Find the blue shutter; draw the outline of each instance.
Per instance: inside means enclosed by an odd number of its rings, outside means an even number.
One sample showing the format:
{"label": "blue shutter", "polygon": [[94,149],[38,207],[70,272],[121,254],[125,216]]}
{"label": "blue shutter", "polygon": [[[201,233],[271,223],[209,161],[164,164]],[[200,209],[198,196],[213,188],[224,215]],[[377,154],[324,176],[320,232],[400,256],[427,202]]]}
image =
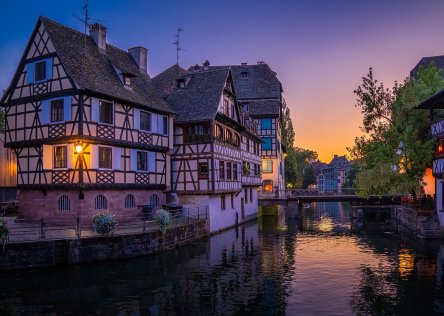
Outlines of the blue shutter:
{"label": "blue shutter", "polygon": [[131,152],[131,170],[133,171],[137,171],[137,150],[132,149]]}
{"label": "blue shutter", "polygon": [[98,146],[96,145],[90,145],[90,169],[98,169],[99,161],[99,153]]}
{"label": "blue shutter", "polygon": [[40,123],[43,124],[48,124],[50,120],[50,100],[42,100],[41,102]]}
{"label": "blue shutter", "polygon": [[121,168],[121,148],[117,147],[113,147],[112,157],[113,159],[113,166],[112,166],[114,170],[120,170]]}
{"label": "blue shutter", "polygon": [[148,171],[151,172],[156,172],[156,152],[148,152]]}
{"label": "blue shutter", "polygon": [[163,116],[161,115],[157,115],[158,123],[158,132],[159,134],[163,134]]}
{"label": "blue shutter", "polygon": [[151,113],[151,131],[154,133],[158,133],[158,123],[157,125],[158,121],[157,119],[158,115],[157,114]]}
{"label": "blue shutter", "polygon": [[67,167],[68,169],[72,169],[74,164],[73,165],[74,159],[74,144],[68,144],[67,147]]}
{"label": "blue shutter", "polygon": [[35,65],[34,63],[30,63],[26,65],[27,69],[27,73],[26,78],[28,83],[34,83],[35,79]]}
{"label": "blue shutter", "polygon": [[136,129],[140,129],[140,109],[138,109],[134,108],[134,124],[133,128]]}
{"label": "blue shutter", "polygon": [[99,118],[99,100],[96,98],[91,98],[91,121],[98,122]]}
{"label": "blue shutter", "polygon": [[64,120],[67,121],[71,121],[71,96],[67,96],[69,97],[64,97]]}
{"label": "blue shutter", "polygon": [[46,64],[46,80],[52,79],[53,60],[52,58],[49,58],[45,60]]}

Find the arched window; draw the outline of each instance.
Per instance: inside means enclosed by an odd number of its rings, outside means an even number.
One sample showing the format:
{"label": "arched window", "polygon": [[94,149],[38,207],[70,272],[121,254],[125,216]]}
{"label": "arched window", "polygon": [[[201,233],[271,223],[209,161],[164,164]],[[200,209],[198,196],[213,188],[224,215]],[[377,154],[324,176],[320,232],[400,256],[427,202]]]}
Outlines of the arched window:
{"label": "arched window", "polygon": [[67,211],[71,210],[70,199],[68,196],[64,195],[60,197],[58,201],[58,210],[61,211]]}
{"label": "arched window", "polygon": [[150,205],[154,208],[159,206],[159,199],[158,195],[154,194],[152,194],[150,198]]}
{"label": "arched window", "polygon": [[131,194],[127,194],[125,197],[124,201],[124,205],[125,209],[135,208],[135,197]]}
{"label": "arched window", "polygon": [[95,199],[95,210],[106,210],[107,208],[107,201],[106,197],[102,195],[97,195]]}

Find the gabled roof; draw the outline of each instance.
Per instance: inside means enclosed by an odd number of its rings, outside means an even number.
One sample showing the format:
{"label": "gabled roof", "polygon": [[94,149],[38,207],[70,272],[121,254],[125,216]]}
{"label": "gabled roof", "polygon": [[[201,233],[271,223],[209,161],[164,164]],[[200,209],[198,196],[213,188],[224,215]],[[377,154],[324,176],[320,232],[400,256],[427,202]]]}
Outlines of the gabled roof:
{"label": "gabled roof", "polygon": [[[126,102],[147,107],[155,110],[171,112],[170,107],[162,99],[151,82],[147,73],[140,72],[138,66],[129,53],[111,45],[107,44],[106,49],[106,53],[101,53],[91,37],[41,16],[39,19],[44,25],[63,65],[67,73],[78,86],[82,89],[111,97]],[[119,78],[114,69],[113,65],[117,67],[126,73],[134,75],[131,79],[131,84],[132,90],[125,88]]]}
{"label": "gabled roof", "polygon": [[252,116],[278,116],[280,115],[280,111],[281,103],[279,100],[267,100],[261,99],[263,100],[251,100],[246,103],[248,103],[248,107],[249,109],[247,113]]}
{"label": "gabled roof", "polygon": [[156,88],[163,98],[167,96],[176,90],[177,84],[176,79],[186,74],[187,70],[183,69],[177,64],[176,64],[165,70],[153,78],[152,79],[152,83]]}
{"label": "gabled roof", "polygon": [[166,100],[177,115],[174,122],[190,122],[214,120],[216,116],[220,99],[227,79],[230,74],[229,68],[220,68],[211,70],[193,73],[186,75],[188,82],[184,88],[178,89],[168,96]]}

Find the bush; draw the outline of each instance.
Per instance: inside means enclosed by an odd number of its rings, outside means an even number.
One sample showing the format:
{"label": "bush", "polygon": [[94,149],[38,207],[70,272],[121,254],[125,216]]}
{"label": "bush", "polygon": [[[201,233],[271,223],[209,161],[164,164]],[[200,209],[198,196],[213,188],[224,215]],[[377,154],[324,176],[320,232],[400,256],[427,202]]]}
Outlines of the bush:
{"label": "bush", "polygon": [[163,209],[160,209],[155,212],[154,217],[157,225],[159,229],[162,233],[163,235],[166,231],[167,227],[171,222],[171,216],[169,212]]}
{"label": "bush", "polygon": [[6,210],[6,214],[9,215],[17,215],[19,210],[19,207],[17,202],[12,202],[7,206]]}
{"label": "bush", "polygon": [[93,218],[92,225],[93,232],[94,231],[103,236],[108,236],[111,234],[116,230],[117,226],[117,221],[114,215],[109,214],[105,212],[104,212],[96,214]]}
{"label": "bush", "polygon": [[3,249],[4,247],[4,246],[7,243],[9,234],[9,230],[7,226],[6,227],[6,222],[2,221],[1,223],[0,221],[0,243],[3,244]]}

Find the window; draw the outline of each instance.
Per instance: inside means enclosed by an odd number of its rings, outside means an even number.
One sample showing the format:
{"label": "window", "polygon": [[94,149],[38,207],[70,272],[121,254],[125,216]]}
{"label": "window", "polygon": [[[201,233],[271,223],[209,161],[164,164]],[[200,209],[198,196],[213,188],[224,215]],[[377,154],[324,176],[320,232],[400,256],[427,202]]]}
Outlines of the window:
{"label": "window", "polygon": [[41,81],[46,80],[46,61],[42,61],[40,62],[36,62],[35,65],[35,78],[34,76],[35,81]]}
{"label": "window", "polygon": [[272,123],[270,118],[265,118],[267,119],[262,119],[261,124],[261,129],[271,129],[272,127]]}
{"label": "window", "polygon": [[125,196],[124,203],[124,208],[127,209],[135,208],[135,199],[134,195],[130,194],[128,194]]}
{"label": "window", "polygon": [[244,71],[242,72],[241,73],[241,78],[243,79],[247,79],[248,77],[248,72]]}
{"label": "window", "polygon": [[230,117],[235,118],[235,110],[234,105],[232,102],[230,105]]}
{"label": "window", "polygon": [[238,147],[239,147],[240,143],[240,138],[238,134],[234,133],[233,144]]}
{"label": "window", "polygon": [[159,198],[157,194],[152,194],[150,198],[150,205],[154,208],[158,207],[159,205]]}
{"label": "window", "polygon": [[68,196],[64,195],[60,197],[58,201],[58,210],[61,211],[67,211],[71,210],[70,199]]}
{"label": "window", "polygon": [[164,116],[162,117],[163,121],[163,128],[162,133],[165,135],[169,134],[168,133],[168,117],[166,116]]}
{"label": "window", "polygon": [[228,101],[229,100],[225,99],[223,101],[223,109],[222,109],[224,114],[228,116],[229,115],[228,112],[229,112]]}
{"label": "window", "polygon": [[140,128],[141,130],[150,131],[151,129],[151,115],[149,112],[141,111],[140,112]]}
{"label": "window", "polygon": [[234,195],[235,194],[231,193],[231,208],[234,209]]}
{"label": "window", "polygon": [[273,190],[273,181],[271,180],[264,180],[263,183],[263,191],[266,192],[272,192]]}
{"label": "window", "polygon": [[67,146],[55,146],[54,149],[54,168],[67,168]]}
{"label": "window", "polygon": [[263,140],[262,146],[262,150],[271,150],[272,148],[272,138],[268,137],[264,137]]}
{"label": "window", "polygon": [[208,179],[208,163],[199,163],[198,166],[198,178],[203,179]]}
{"label": "window", "polygon": [[237,181],[238,179],[238,165],[237,163],[233,163],[233,180]]}
{"label": "window", "polygon": [[107,208],[107,201],[106,197],[102,195],[97,195],[95,199],[95,210],[106,210]]}
{"label": "window", "polygon": [[51,100],[51,110],[50,108],[51,114],[51,122],[59,122],[64,120],[64,100],[62,99],[59,99],[55,100]]}
{"label": "window", "polygon": [[226,209],[226,205],[225,201],[226,203],[225,199],[225,195],[221,195],[221,210],[225,210]]}
{"label": "window", "polygon": [[231,142],[232,140],[232,132],[229,130],[227,130],[226,133],[226,140],[227,142]]}
{"label": "window", "polygon": [[272,173],[273,171],[273,164],[272,160],[262,160],[262,172],[265,173]]}
{"label": "window", "polygon": [[254,189],[250,188],[250,202],[253,202],[253,190]]}
{"label": "window", "polygon": [[112,169],[112,148],[110,147],[103,147],[99,146],[99,168],[108,169]]}
{"label": "window", "polygon": [[224,161],[219,161],[219,170],[220,180],[224,180],[225,178],[225,165]]}
{"label": "window", "polygon": [[99,122],[109,124],[113,124],[113,102],[101,101],[99,103]]}
{"label": "window", "polygon": [[248,190],[246,187],[244,190],[245,203],[248,203]]}
{"label": "window", "polygon": [[140,171],[148,171],[148,153],[146,152],[141,151],[137,151],[137,170]]}
{"label": "window", "polygon": [[227,167],[227,175],[226,173],[227,180],[231,180],[232,172],[231,166],[232,166],[231,162],[228,162],[226,163]]}
{"label": "window", "polygon": [[215,125],[215,136],[220,139],[223,139],[223,128],[219,125]]}
{"label": "window", "polygon": [[131,85],[131,81],[130,76],[124,75],[123,78],[124,84],[125,86],[129,86]]}
{"label": "window", "polygon": [[280,162],[279,167],[279,172],[282,176],[283,172],[283,169],[282,162]]}

